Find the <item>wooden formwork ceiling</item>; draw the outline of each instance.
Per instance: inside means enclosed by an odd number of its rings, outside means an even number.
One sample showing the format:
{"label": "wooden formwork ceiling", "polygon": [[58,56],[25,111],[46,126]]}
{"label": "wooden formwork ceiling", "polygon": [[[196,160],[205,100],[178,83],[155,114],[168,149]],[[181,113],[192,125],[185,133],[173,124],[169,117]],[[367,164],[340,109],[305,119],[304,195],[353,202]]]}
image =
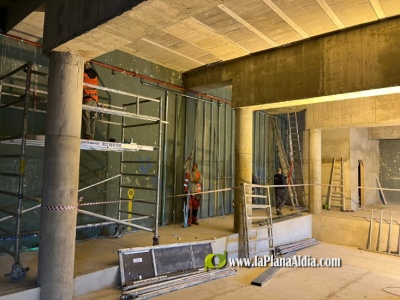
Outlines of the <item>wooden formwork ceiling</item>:
{"label": "wooden formwork ceiling", "polygon": [[[220,0],[149,0],[141,3],[114,20],[110,20],[94,29],[84,34],[84,39],[77,37],[75,45],[90,50],[93,57],[115,49],[120,50],[182,72],[249,55],[261,51],[278,47],[302,40],[337,31],[342,31],[350,28],[400,15],[400,0],[232,0],[228,1]],[[43,35],[43,22],[44,16],[43,5],[9,30],[10,33],[40,40]],[[7,8],[11,13],[13,4],[20,1],[0,0],[0,7]],[[75,43],[71,40],[69,47]]]}

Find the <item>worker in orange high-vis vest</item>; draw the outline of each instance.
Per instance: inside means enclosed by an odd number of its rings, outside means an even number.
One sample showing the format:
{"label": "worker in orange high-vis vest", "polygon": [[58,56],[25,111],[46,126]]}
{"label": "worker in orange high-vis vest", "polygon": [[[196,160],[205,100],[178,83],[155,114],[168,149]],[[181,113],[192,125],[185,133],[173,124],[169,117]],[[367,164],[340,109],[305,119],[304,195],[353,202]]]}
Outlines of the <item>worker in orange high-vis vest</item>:
{"label": "worker in orange high-vis vest", "polygon": [[[87,110],[83,110],[82,115],[82,139],[89,139],[93,140],[95,131],[95,125],[97,118],[97,112]],[[83,85],[83,104],[91,106],[98,106],[98,93],[97,89]],[[89,62],[85,62],[84,69],[84,75],[83,82],[89,84],[98,85],[98,75],[96,71],[91,67]]]}
{"label": "worker in orange high-vis vest", "polygon": [[184,187],[184,193],[189,193],[190,192],[189,209],[190,210],[188,218],[188,226],[191,226],[191,224],[199,225],[197,218],[198,210],[200,206],[201,194],[194,194],[197,193],[201,193],[202,191],[201,183],[202,177],[200,171],[198,171],[198,167],[197,163],[193,163],[192,171],[187,170],[185,174]]}

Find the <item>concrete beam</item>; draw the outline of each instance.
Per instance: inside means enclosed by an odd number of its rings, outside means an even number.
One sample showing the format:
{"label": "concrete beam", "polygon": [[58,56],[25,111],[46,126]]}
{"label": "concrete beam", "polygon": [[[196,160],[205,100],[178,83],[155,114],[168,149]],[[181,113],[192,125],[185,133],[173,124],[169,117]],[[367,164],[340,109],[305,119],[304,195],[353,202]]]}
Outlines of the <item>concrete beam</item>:
{"label": "concrete beam", "polygon": [[[297,43],[293,45],[267,51],[211,67],[187,72],[183,77],[185,87],[193,89],[203,89],[220,82],[233,81],[233,107],[258,106],[262,109],[286,106],[291,106],[339,100],[391,93],[399,93],[400,75],[400,61],[397,57],[396,50],[400,48],[400,18],[391,19]],[[387,89],[394,87],[398,90]]]}
{"label": "concrete beam", "polygon": [[39,10],[43,11],[45,6],[45,0],[16,0],[13,4],[9,9],[7,14],[6,27],[6,32],[11,30],[33,12]]}
{"label": "concrete beam", "polygon": [[368,138],[371,140],[390,139],[400,139],[400,126],[384,126],[386,127],[381,127],[369,128],[368,131]]}
{"label": "concrete beam", "polygon": [[400,94],[391,94],[393,95],[388,95],[355,99],[349,100],[328,102],[324,103],[319,103],[307,106],[306,129],[318,128],[322,129],[329,128],[334,128],[365,127],[388,126],[400,126],[400,115],[397,113],[400,109]]}
{"label": "concrete beam", "polygon": [[[45,20],[43,44],[43,52],[48,53],[52,50],[57,50],[57,47],[69,41],[114,18],[133,8],[146,0],[116,0],[112,1],[104,0],[87,0],[83,1],[77,0],[53,0],[47,2]],[[103,41],[110,43],[115,41]],[[84,51],[86,49],[79,49]]]}

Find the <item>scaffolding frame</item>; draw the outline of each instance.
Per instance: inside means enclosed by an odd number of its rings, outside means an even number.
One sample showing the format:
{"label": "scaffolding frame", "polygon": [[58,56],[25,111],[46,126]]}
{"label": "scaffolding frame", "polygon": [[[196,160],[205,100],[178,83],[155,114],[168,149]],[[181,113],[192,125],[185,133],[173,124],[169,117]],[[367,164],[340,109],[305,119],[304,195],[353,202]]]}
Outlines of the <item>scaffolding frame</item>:
{"label": "scaffolding frame", "polygon": [[[137,95],[131,95],[137,99],[133,102],[123,104],[124,112],[129,108],[134,108],[136,113],[126,114],[122,116],[122,123],[121,140],[128,142],[131,138],[126,139],[131,129],[144,126],[157,126],[157,138],[155,143],[154,150],[158,152],[156,160],[149,161],[145,161],[138,159],[131,159],[127,158],[128,152],[121,152],[120,163],[120,173],[121,175],[119,189],[118,219],[122,220],[122,214],[127,214],[127,220],[134,221],[141,221],[147,219],[154,220],[152,227],[148,227],[147,229],[141,228],[142,229],[154,232],[153,241],[153,245],[159,245],[159,239],[158,233],[159,217],[160,195],[161,171],[161,162],[163,153],[162,149],[163,135],[163,125],[167,123],[163,118],[163,98],[157,98],[141,97]],[[142,163],[156,165],[155,169],[156,173],[150,174],[149,172],[135,173],[126,172],[127,166],[137,165]],[[158,109],[158,117],[140,115],[141,107],[144,103],[152,104],[156,104],[156,112]],[[135,190],[143,190],[151,193],[155,193],[155,201],[144,199],[134,200]],[[151,178],[155,178],[156,182],[150,187],[148,186],[144,187],[139,184],[128,183],[131,182],[139,182],[142,177]],[[138,205],[154,206],[153,214],[144,214],[133,209]],[[141,123],[129,124],[127,120],[130,116],[141,121],[146,121]],[[122,210],[122,201],[128,201],[128,211]],[[116,233],[117,236],[121,236],[125,228],[121,226]],[[136,180],[124,180],[129,178],[136,178]],[[127,198],[122,195],[127,191]],[[165,100],[167,104],[167,96]],[[135,202],[135,207],[132,206]]]}
{"label": "scaffolding frame", "polygon": [[[30,110],[45,113],[45,111],[37,110],[34,103],[34,109],[29,109],[29,102],[34,101],[47,102],[47,97],[39,97],[31,94],[31,92],[47,94],[44,90],[31,90],[32,75],[48,77],[46,73],[34,70],[31,61],[0,77],[0,109],[10,108],[21,109],[17,104],[23,102],[23,129],[21,135],[0,137],[0,143],[21,145],[21,154],[15,155],[0,155],[4,158],[20,158],[19,173],[0,172],[1,176],[18,177],[18,192],[0,190],[0,194],[17,197],[17,213],[0,208],[0,211],[9,215],[0,219],[0,223],[13,217],[17,219],[16,233],[0,227],[1,231],[15,237],[15,252],[0,245],[0,249],[14,258],[14,262],[11,272],[5,275],[11,278],[15,283],[24,279],[29,268],[24,268],[20,262],[21,242],[23,235],[21,231],[21,224],[22,214],[42,206],[40,204],[24,210],[22,206],[23,199],[32,200],[40,203],[41,199],[24,195],[25,163],[27,146],[44,146],[45,140],[44,136],[35,136],[33,140],[28,138],[28,114]],[[118,198],[118,203],[118,218],[113,218],[79,209],[79,213],[96,217],[108,221],[100,223],[77,226],[79,228],[117,224],[147,231],[154,232],[153,245],[159,245],[158,227],[160,195],[161,169],[162,142],[163,126],[168,123],[163,120],[163,99],[152,98],[85,83],[83,84],[97,89],[133,97],[137,100],[120,107],[100,103],[98,107],[83,105],[83,109],[122,117],[124,121],[121,124],[123,133],[126,125],[125,118],[132,118],[150,122],[152,124],[158,124],[158,133],[156,146],[139,145],[132,142],[124,142],[124,133],[122,135],[122,143],[85,140],[81,140],[81,150],[113,151],[121,153],[121,162],[124,152],[153,151],[158,151],[157,162],[157,181],[154,220],[154,225],[150,227],[133,224],[132,221],[142,220],[151,216],[142,216],[135,218],[121,219],[121,202],[127,199]],[[23,89],[20,86],[3,82],[4,78],[8,78],[21,71],[26,72],[25,86],[23,95],[3,91],[3,86],[15,89]],[[153,116],[140,114],[139,103],[157,103],[159,115]],[[19,98],[18,100],[5,104],[1,104],[1,95]],[[136,105],[136,112],[127,112],[126,107]],[[122,173],[112,178],[118,177],[122,178]],[[120,180],[120,191],[123,180]],[[100,204],[110,203],[106,201],[105,203],[95,203]],[[99,183],[110,180],[106,179]],[[131,203],[132,199],[128,199]]]}
{"label": "scaffolding frame", "polygon": [[[1,219],[4,220],[14,217],[16,219],[15,240],[15,250],[12,251],[0,245],[0,249],[13,257],[14,261],[11,272],[4,275],[10,277],[13,282],[18,282],[24,279],[29,268],[29,267],[24,268],[20,261],[21,245],[22,234],[21,233],[21,224],[22,214],[28,210],[23,211],[23,200],[32,200],[32,197],[25,197],[24,194],[25,187],[24,183],[26,167],[26,151],[27,143],[28,121],[29,105],[30,101],[36,101],[35,97],[32,97],[31,92],[31,87],[32,75],[44,76],[47,77],[47,74],[33,70],[33,62],[27,62],[27,63],[8,73],[0,78],[1,87],[0,90],[0,98],[2,93],[9,96],[20,98],[18,100],[5,104],[0,105],[0,109],[5,109],[19,103],[23,103],[23,115],[22,134],[16,137],[20,139],[20,155],[0,155],[4,158],[19,158],[19,173],[0,173],[2,176],[18,178],[18,189],[16,193],[8,191],[0,190],[0,193],[17,198],[16,212],[1,209],[2,212],[9,215],[8,217]],[[14,88],[17,86],[11,84],[3,83],[4,79],[8,78],[21,71],[26,72],[26,78],[24,92],[22,95],[3,92],[3,86],[8,86]],[[3,232],[13,235],[15,233],[0,227]],[[0,138],[2,140],[13,137]]]}

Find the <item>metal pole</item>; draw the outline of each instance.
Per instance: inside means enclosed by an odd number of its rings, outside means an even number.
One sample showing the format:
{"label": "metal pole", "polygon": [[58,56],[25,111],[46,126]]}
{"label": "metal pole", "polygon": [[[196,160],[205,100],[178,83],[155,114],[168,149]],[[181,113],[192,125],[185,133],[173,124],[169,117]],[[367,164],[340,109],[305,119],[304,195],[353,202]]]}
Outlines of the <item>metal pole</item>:
{"label": "metal pole", "polygon": [[[108,222],[104,222],[87,224],[83,225],[76,226],[76,229],[84,229],[94,227],[103,227],[111,225],[115,225],[117,223],[114,221],[110,221]],[[127,221],[141,220],[149,218],[151,218],[151,216],[143,216],[141,217],[131,218],[127,219],[119,220],[120,221],[126,222]]]}
{"label": "metal pole", "polygon": [[267,157],[268,157],[268,152],[267,148],[268,144],[267,137],[268,136],[267,133],[268,128],[267,124],[267,117],[264,113],[264,132],[263,136],[264,140],[264,179],[262,183],[262,184],[266,185],[268,181],[267,180],[268,175],[269,165]]}
{"label": "metal pole", "polygon": [[[27,209],[21,211],[21,215],[22,214],[24,213],[35,209],[41,207],[41,204],[37,205]],[[15,216],[10,215],[5,217],[4,217],[0,219],[0,223],[1,222],[14,217]]]}
{"label": "metal pole", "polygon": [[256,129],[257,127],[256,128],[257,121],[256,123],[257,117],[257,112],[253,112],[253,118],[252,123],[253,121],[253,129],[254,129],[252,133],[248,133],[253,135],[253,140],[252,147],[253,151],[252,160],[253,169],[252,170],[252,174],[254,173],[254,169],[256,166],[256,147],[257,139],[255,135],[257,131]]}
{"label": "metal pole", "polygon": [[[262,152],[263,154],[262,140],[263,142],[262,135],[262,118],[263,116],[260,111],[258,112],[259,116],[258,121],[259,131],[258,144],[259,148],[258,152],[259,162],[258,168],[259,168],[258,172],[258,176],[256,175],[258,179],[258,184],[261,184],[260,180],[263,169],[263,157]],[[258,198],[257,201],[258,204],[261,204],[262,198]],[[261,194],[263,190],[259,189],[258,189],[258,194]]]}
{"label": "metal pole", "polygon": [[[217,188],[219,191],[220,187],[220,176],[221,178],[220,171],[220,132],[221,128],[220,124],[221,114],[221,104],[219,104],[218,107],[218,115],[217,142],[217,148],[218,146],[217,155]],[[225,215],[224,210],[223,203],[220,199],[222,195],[221,196],[221,192],[218,192],[217,199],[217,212],[219,216],[219,210],[220,202],[221,202],[222,213],[223,217]]]}
{"label": "metal pole", "polygon": [[380,247],[380,243],[382,228],[383,216],[383,212],[381,209],[380,214],[380,218],[379,227],[378,236],[377,240],[376,251],[379,251]]}
{"label": "metal pole", "polygon": [[[209,165],[209,190],[213,190],[213,145],[213,107],[211,104],[210,109],[210,149],[209,158],[210,156]],[[209,198],[208,207],[208,217],[212,216],[211,215],[211,205],[213,201],[213,198],[214,194],[210,194]]]}
{"label": "metal pole", "polygon": [[[166,172],[167,162],[166,164],[167,158],[167,138],[168,140],[167,131],[167,126],[165,123],[164,128],[164,135],[163,156],[163,177],[162,192],[161,213],[161,225],[162,227],[165,223],[165,209],[166,189],[166,185],[167,177]],[[164,121],[168,121],[168,91],[165,91],[165,106]],[[164,125],[160,122],[161,126],[163,126]]]}
{"label": "metal pole", "polygon": [[370,221],[369,232],[367,244],[367,250],[371,250],[372,242],[372,235],[373,223],[373,219],[374,221],[373,216],[374,210],[371,210]]}
{"label": "metal pole", "polygon": [[220,270],[214,270],[210,273],[206,272],[196,273],[193,275],[182,278],[180,276],[171,280],[165,281],[148,286],[131,290],[125,291],[122,294],[121,299],[148,299],[164,294],[192,286],[209,281],[233,275],[236,273],[236,270],[228,269],[222,269]]}
{"label": "metal pole", "polygon": [[[227,186],[226,182],[227,182],[227,159],[227,106],[225,103],[224,108],[224,131],[224,178],[224,188],[228,187]],[[225,210],[227,199],[227,192],[224,192],[224,200],[224,210]],[[228,210],[229,212],[229,209]]]}
{"label": "metal pole", "polygon": [[[187,128],[188,124],[188,116],[187,118],[188,112],[188,101],[186,101],[185,104],[185,112],[184,116],[185,120],[184,133],[184,141],[185,139],[184,146],[183,165],[184,167],[186,160],[187,155],[187,151],[188,145],[187,147],[188,137],[188,132]],[[182,207],[182,215],[184,222],[184,226],[186,226],[186,220],[184,211],[185,209],[184,201],[183,200]],[[186,204],[189,205],[189,203]],[[181,172],[183,173],[182,170]],[[183,190],[182,191],[183,193]]]}
{"label": "metal pole", "polygon": [[152,232],[153,230],[150,228],[144,227],[139,225],[133,224],[120,220],[102,215],[87,211],[79,209],[77,209],[78,213],[83,213],[81,214],[97,217],[108,221],[112,221],[118,224],[124,225],[129,227],[138,228],[143,230]]}
{"label": "metal pole", "polygon": [[159,243],[158,231],[159,217],[160,192],[161,170],[161,165],[162,153],[161,149],[162,141],[162,129],[163,123],[162,125],[163,111],[163,99],[160,99],[159,106],[159,124],[158,145],[158,154],[157,175],[157,180],[156,205],[155,224],[153,241],[153,245],[158,245]]}
{"label": "metal pole", "polygon": [[391,240],[392,224],[393,218],[392,213],[394,212],[390,211],[390,218],[389,229],[388,233],[387,248],[387,253],[391,254],[390,253],[390,244]]}
{"label": "metal pole", "polygon": [[194,133],[194,143],[192,148],[194,149],[194,161],[196,161],[197,163],[198,157],[198,153],[197,149],[198,145],[197,141],[198,123],[198,116],[200,115],[199,110],[199,102],[197,98],[196,102],[195,115]]}
{"label": "metal pole", "polygon": [[[120,178],[119,193],[118,212],[118,216],[117,214],[119,221],[121,218],[122,202],[121,197],[122,199],[122,190],[121,186],[125,185],[124,184],[122,175]],[[125,138],[125,116],[123,116],[122,119],[121,141],[121,143],[123,143]],[[124,167],[123,169],[124,163],[124,151],[122,151],[120,157],[120,174],[124,173]]]}
{"label": "metal pole", "polygon": [[[6,78],[9,77],[10,77],[21,70],[23,70],[27,66],[29,70],[32,65],[31,61],[27,63],[10,72],[6,74],[1,77],[0,76],[0,81],[1,81]],[[28,65],[30,63],[31,65],[29,68]]]}
{"label": "metal pole", "polygon": [[86,187],[78,190],[78,192],[80,192],[84,190],[88,189],[92,187],[100,184],[111,180],[119,177],[123,175],[121,174],[117,174],[119,175],[116,175],[110,178],[108,178],[104,180],[100,181],[96,183]]}
{"label": "metal pole", "polygon": [[[173,188],[173,195],[176,195],[177,175],[177,139],[178,133],[177,135],[178,130],[179,114],[178,115],[179,110],[177,109],[178,101],[178,95],[175,95],[175,110],[174,139],[174,169]],[[176,199],[177,198],[173,197],[173,223],[177,222],[176,221]]]}
{"label": "metal pole", "polygon": [[28,62],[27,65],[26,86],[25,93],[25,99],[23,117],[23,128],[21,148],[20,169],[19,180],[18,193],[17,216],[16,232],[15,257],[15,263],[19,263],[20,259],[20,248],[21,228],[22,206],[22,201],[24,197],[24,186],[25,170],[26,142],[26,136],[28,128],[28,120],[30,96],[31,76],[32,66],[32,62]]}
{"label": "metal pole", "polygon": [[[232,108],[231,111],[231,179],[231,187],[233,187],[235,182],[235,168],[234,170],[235,165],[234,163],[235,151],[234,147],[235,141],[235,123],[234,125],[235,117],[235,112]],[[229,211],[232,212],[233,210],[232,202],[234,201],[234,192],[233,190],[230,192],[231,196],[231,202],[229,207]]]}
{"label": "metal pole", "polygon": [[[206,127],[206,103],[204,103],[203,106],[203,127],[202,146],[202,172],[204,175],[205,171],[205,145]],[[202,191],[204,191],[204,176],[202,176]],[[203,215],[202,212],[203,211],[203,207],[201,207],[200,212],[200,217],[204,216]],[[202,200],[203,204],[205,202],[204,195]]]}

